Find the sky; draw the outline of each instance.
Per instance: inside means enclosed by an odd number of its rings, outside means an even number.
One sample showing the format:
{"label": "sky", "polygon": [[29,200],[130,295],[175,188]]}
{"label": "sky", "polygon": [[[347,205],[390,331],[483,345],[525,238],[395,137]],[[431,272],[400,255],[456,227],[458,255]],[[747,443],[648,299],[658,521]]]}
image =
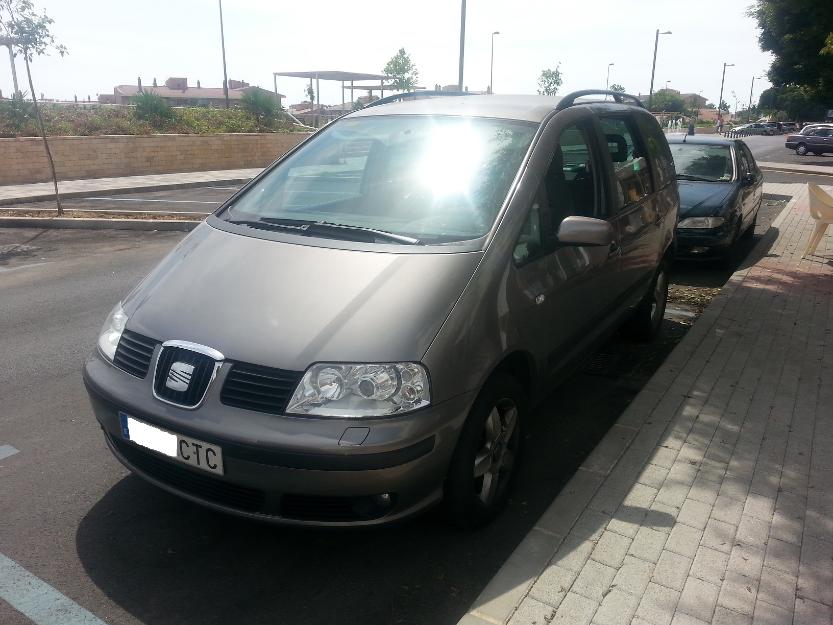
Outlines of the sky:
{"label": "sky", "polygon": [[[604,88],[609,63],[611,80],[635,94],[648,93],[656,28],[673,34],[660,36],[654,90],[667,86],[685,92],[699,93],[717,103],[724,61],[735,65],[726,69],[725,99],[734,110],[734,91],[741,109],[748,101],[752,77],[764,75],[772,59],[758,48],[756,22],[744,14],[751,0],[577,0],[468,0],[464,83],[472,90],[485,90],[489,82],[491,33],[495,30],[494,87],[495,93],[535,93],[540,70],[560,65],[564,82],[558,94],[585,88]],[[457,0],[319,0],[312,2],[265,0],[223,0],[228,77],[272,89],[274,71],[339,70],[378,73],[399,48],[405,48],[419,70],[419,84],[429,87],[457,83],[461,2]],[[33,65],[36,91],[49,98],[72,99],[112,92],[115,84],[135,84],[139,76],[145,85],[174,76],[187,76],[190,85],[221,86],[223,77],[217,0],[142,0],[138,2],[106,2],[102,0],[35,0],[36,7],[43,9],[55,20],[53,31],[70,55],[38,58]],[[304,100],[304,79],[279,78],[278,90],[287,96],[284,105]],[[0,88],[7,96],[13,89],[6,49],[0,50]],[[341,103],[340,83],[321,83],[321,103]],[[754,101],[769,84],[765,78],[756,81]],[[25,80],[23,64],[18,61],[18,77]]]}

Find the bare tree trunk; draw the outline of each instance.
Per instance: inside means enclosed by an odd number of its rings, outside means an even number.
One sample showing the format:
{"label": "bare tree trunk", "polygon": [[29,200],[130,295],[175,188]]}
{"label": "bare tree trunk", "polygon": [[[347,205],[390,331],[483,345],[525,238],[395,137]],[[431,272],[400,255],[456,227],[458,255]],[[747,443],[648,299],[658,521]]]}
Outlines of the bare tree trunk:
{"label": "bare tree trunk", "polygon": [[55,198],[58,216],[63,216],[63,210],[59,194],[57,178],[54,162],[48,142],[45,127],[37,100],[35,89],[33,83],[28,54],[24,52],[23,56],[25,61],[25,65],[29,84],[34,106],[40,129],[47,157],[51,172],[55,193]]}

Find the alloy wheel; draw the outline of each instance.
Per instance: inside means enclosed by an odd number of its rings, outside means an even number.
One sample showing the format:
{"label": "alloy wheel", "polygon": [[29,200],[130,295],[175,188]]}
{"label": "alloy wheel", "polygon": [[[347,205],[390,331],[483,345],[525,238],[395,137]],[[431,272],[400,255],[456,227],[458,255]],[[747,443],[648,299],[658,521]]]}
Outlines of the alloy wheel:
{"label": "alloy wheel", "polygon": [[475,493],[483,504],[488,505],[495,501],[506,488],[514,467],[518,439],[517,435],[518,411],[517,405],[509,397],[496,401],[484,423],[481,439],[482,446],[475,456],[473,469]]}

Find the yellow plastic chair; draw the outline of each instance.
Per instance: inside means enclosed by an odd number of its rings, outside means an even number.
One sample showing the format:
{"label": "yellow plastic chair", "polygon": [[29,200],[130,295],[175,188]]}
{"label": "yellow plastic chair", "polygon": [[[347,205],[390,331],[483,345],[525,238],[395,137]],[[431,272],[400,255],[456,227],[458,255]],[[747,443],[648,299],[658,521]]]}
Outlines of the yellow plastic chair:
{"label": "yellow plastic chair", "polygon": [[820,188],[817,184],[808,183],[809,207],[809,211],[812,217],[816,222],[815,229],[809,241],[802,258],[808,255],[813,255],[828,227],[833,221],[833,197]]}

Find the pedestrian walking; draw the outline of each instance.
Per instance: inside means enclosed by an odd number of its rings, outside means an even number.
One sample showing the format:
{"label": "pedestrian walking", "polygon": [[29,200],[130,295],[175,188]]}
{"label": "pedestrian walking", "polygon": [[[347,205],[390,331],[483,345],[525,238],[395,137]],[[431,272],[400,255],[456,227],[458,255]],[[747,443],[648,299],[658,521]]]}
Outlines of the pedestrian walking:
{"label": "pedestrian walking", "polygon": [[719,117],[717,123],[717,133],[722,135],[723,123],[722,117]]}
{"label": "pedestrian walking", "polygon": [[695,135],[695,124],[693,119],[690,119],[688,126],[688,130],[687,134],[692,136]]}

